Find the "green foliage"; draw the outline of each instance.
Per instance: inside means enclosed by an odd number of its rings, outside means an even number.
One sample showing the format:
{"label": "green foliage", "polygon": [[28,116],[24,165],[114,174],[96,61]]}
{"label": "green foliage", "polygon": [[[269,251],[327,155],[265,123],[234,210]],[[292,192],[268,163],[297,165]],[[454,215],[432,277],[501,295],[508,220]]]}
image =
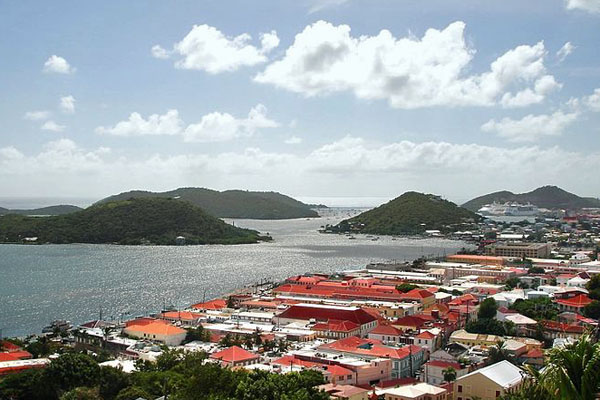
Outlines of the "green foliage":
{"label": "green foliage", "polygon": [[419,286],[414,284],[408,283],[403,283],[396,286],[396,289],[401,292],[406,293],[410,291],[419,287]]}
{"label": "green foliage", "polygon": [[505,343],[502,341],[498,341],[496,345],[489,348],[488,353],[489,360],[488,360],[490,364],[494,364],[504,360],[514,363],[515,362],[514,358],[508,351],[505,347]]}
{"label": "green foliage", "polygon": [[104,400],[111,400],[115,399],[119,392],[128,387],[131,383],[130,375],[117,368],[109,367],[101,367],[99,377],[99,393]]}
{"label": "green foliage", "polygon": [[6,209],[0,208],[0,215],[12,214],[34,216],[50,216],[61,215],[70,213],[82,210],[82,208],[76,206],[70,205],[57,205],[55,206],[51,206],[34,209]]}
{"label": "green foliage", "polygon": [[589,297],[596,300],[600,300],[600,274],[596,274],[591,277],[590,281],[586,284],[586,288],[589,292]]}
{"label": "green foliage", "polygon": [[494,298],[488,297],[480,304],[478,312],[478,319],[493,319],[496,317],[496,313],[498,306]]}
{"label": "green foliage", "polygon": [[38,237],[38,243],[87,243],[150,244],[173,245],[177,236],[185,236],[187,244],[235,244],[256,242],[261,238],[256,231],[237,228],[207,214],[202,210],[187,202],[158,198],[152,199],[134,199],[95,205],[82,211],[60,216],[42,218],[11,215],[0,217],[0,242],[20,242],[25,237]]}
{"label": "green foliage", "polygon": [[456,225],[466,222],[479,220],[480,216],[434,195],[414,192],[407,192],[392,201],[347,220],[342,221],[331,230],[336,231],[357,231],[365,233],[390,235],[407,234],[419,234],[427,230],[433,230],[450,231]]}
{"label": "green foliage", "polygon": [[590,304],[586,305],[583,310],[583,315],[589,318],[598,319],[600,318],[600,301],[596,300],[593,300]]}
{"label": "green foliage", "polygon": [[555,303],[552,302],[549,298],[543,297],[525,300],[521,299],[516,300],[510,307],[512,309],[530,318],[537,320],[556,320],[558,316],[558,309]]}
{"label": "green foliage", "polygon": [[456,381],[457,374],[455,369],[451,367],[448,367],[442,371],[444,381],[447,382],[453,382],[455,379]]}
{"label": "green foliage", "polygon": [[151,395],[141,388],[136,386],[130,386],[120,391],[115,399],[116,400],[135,400],[139,398],[150,399]]}
{"label": "green foliage", "polygon": [[86,355],[77,353],[66,353],[51,362],[49,366],[45,368],[43,374],[46,381],[54,388],[56,393],[60,393],[74,389],[83,386],[94,386],[99,382],[100,372],[100,368],[96,362],[90,357]]}
{"label": "green foliage", "polygon": [[196,326],[198,327],[187,328],[187,332],[185,342],[199,341],[204,342],[209,342],[211,336],[210,332],[204,329],[202,325]]}
{"label": "green foliage", "polygon": [[540,267],[534,267],[536,266],[528,268],[528,273],[531,274],[544,274],[545,272],[544,268]]}
{"label": "green foliage", "polygon": [[99,203],[128,200],[132,198],[172,198],[176,197],[203,209],[208,213],[220,218],[278,219],[318,217],[318,213],[311,209],[310,205],[305,204],[290,197],[274,192],[259,192],[232,190],[221,192],[203,188],[181,188],[170,191],[159,193],[143,191],[132,191],[123,193],[103,199]]}
{"label": "green foliage", "polygon": [[519,286],[520,281],[519,279],[515,277],[511,277],[505,281],[505,287],[507,290],[511,290]]}
{"label": "green foliage", "polygon": [[60,400],[103,400],[99,393],[98,388],[79,387],[74,389],[67,392],[60,397]]}
{"label": "green foliage", "polygon": [[470,321],[466,324],[465,329],[470,333],[475,333],[496,335],[500,336],[513,335],[515,330],[514,323],[507,321],[502,322],[495,319],[480,318],[475,321]]}

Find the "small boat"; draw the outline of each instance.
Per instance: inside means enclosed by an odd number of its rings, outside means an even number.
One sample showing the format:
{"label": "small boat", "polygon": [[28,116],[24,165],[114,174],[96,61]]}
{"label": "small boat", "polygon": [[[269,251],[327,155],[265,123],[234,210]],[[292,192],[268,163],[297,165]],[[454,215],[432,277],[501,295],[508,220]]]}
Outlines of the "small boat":
{"label": "small boat", "polygon": [[42,329],[42,333],[52,333],[57,331],[61,332],[65,332],[73,328],[70,322],[66,320],[55,320],[48,326],[47,326]]}
{"label": "small boat", "polygon": [[348,239],[350,240],[352,240],[357,239],[353,236],[349,236]]}

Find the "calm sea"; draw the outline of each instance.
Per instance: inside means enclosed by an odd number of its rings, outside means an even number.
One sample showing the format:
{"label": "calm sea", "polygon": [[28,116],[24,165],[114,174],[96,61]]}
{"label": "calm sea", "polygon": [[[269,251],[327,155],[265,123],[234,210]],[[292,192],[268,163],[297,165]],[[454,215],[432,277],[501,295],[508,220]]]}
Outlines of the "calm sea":
{"label": "calm sea", "polygon": [[278,280],[296,274],[321,271],[332,272],[364,266],[371,261],[411,260],[422,255],[442,255],[451,253],[463,246],[462,242],[439,239],[396,239],[382,237],[376,242],[364,236],[357,236],[356,240],[349,240],[346,236],[321,234],[317,232],[321,225],[335,223],[347,215],[349,211],[338,211],[332,215],[317,219],[280,220],[276,221],[240,220],[234,221],[236,225],[270,233],[274,239],[272,243],[232,246],[187,246],[183,247],[91,245],[46,245],[38,246],[0,245],[0,327],[4,336],[19,336],[39,332],[54,319],[66,319],[78,324],[97,317],[101,309],[105,317],[117,319],[123,315],[133,316],[160,310],[164,304],[183,307],[195,302],[225,294],[237,288],[265,279]]}

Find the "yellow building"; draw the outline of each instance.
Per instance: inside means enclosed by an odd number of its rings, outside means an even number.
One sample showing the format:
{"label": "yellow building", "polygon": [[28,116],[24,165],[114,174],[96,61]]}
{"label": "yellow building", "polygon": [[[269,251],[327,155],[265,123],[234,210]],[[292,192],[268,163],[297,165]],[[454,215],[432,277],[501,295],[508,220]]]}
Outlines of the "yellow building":
{"label": "yellow building", "polygon": [[517,367],[508,361],[505,360],[472,372],[456,379],[454,383],[454,400],[472,400],[474,397],[482,400],[495,400],[499,397],[507,393],[517,391],[520,387],[523,381],[522,370]]}

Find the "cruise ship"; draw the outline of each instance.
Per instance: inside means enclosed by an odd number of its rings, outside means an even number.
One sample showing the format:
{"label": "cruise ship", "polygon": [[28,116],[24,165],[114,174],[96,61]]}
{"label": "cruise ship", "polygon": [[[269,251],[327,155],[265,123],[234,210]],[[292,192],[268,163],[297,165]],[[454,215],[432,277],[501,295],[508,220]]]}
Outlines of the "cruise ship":
{"label": "cruise ship", "polygon": [[496,216],[535,216],[539,214],[539,210],[538,207],[530,203],[526,204],[522,204],[513,202],[499,203],[494,202],[494,203],[485,205],[478,210],[478,213],[485,216],[487,215]]}

